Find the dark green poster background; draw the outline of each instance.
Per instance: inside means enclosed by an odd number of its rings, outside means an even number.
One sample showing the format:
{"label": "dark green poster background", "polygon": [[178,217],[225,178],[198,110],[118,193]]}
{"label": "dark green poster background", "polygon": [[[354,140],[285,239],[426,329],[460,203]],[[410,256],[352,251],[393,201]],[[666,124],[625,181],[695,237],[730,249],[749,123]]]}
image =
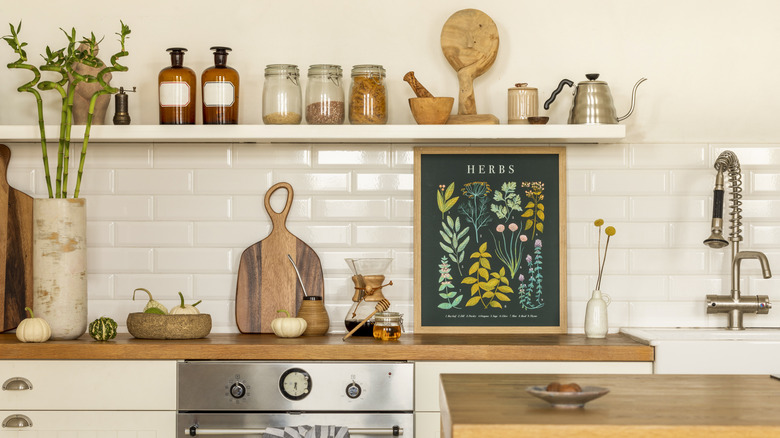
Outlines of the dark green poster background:
{"label": "dark green poster background", "polygon": [[420,203],[421,235],[421,326],[560,327],[560,218],[559,154],[424,154],[420,156],[421,188]]}

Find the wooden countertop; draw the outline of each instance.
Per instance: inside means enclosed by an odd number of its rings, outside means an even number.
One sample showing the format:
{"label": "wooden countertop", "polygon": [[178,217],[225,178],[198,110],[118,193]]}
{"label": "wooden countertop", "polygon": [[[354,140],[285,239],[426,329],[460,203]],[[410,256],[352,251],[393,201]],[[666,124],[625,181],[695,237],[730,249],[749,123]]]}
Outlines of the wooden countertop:
{"label": "wooden countertop", "polygon": [[[757,375],[573,375],[443,374],[441,378],[442,436],[448,438],[471,438],[500,436],[506,438],[561,438],[565,437],[592,438],[620,437],[651,438],[763,438],[780,437],[780,416],[776,414],[780,401],[780,380]],[[578,409],[555,408],[525,392],[527,386],[544,386],[553,381],[607,387],[610,392]]]}
{"label": "wooden countertop", "polygon": [[636,361],[645,362],[654,360],[654,349],[620,334],[608,335],[606,339],[588,339],[583,335],[470,335],[404,334],[399,341],[384,342],[369,338],[352,337],[345,341],[338,335],[284,339],[271,334],[256,335],[236,334],[210,334],[207,338],[191,340],[146,340],[134,338],[128,334],[119,334],[116,339],[108,342],[95,342],[87,334],[73,341],[50,341],[38,344],[19,342],[13,334],[0,334],[0,359],[170,359],[273,360],[462,360],[485,361]]}

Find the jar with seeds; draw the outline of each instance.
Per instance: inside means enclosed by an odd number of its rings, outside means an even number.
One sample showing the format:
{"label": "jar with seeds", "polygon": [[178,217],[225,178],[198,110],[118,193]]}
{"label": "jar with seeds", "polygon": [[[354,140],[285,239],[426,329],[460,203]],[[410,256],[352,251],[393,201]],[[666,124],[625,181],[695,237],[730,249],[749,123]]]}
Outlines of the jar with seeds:
{"label": "jar with seeds", "polygon": [[340,124],[344,123],[345,107],[344,92],[342,86],[342,69],[339,65],[323,64],[317,64],[309,66],[308,75],[308,81],[306,89],[306,106],[305,111],[307,123],[312,125],[333,124]]}
{"label": "jar with seeds", "polygon": [[264,124],[300,124],[302,117],[301,107],[303,103],[299,81],[299,70],[297,65],[285,64],[266,65],[262,104],[262,118]]}
{"label": "jar with seeds", "polygon": [[350,88],[349,107],[349,120],[351,124],[386,124],[388,119],[387,106],[387,94],[385,84],[385,69],[380,65],[355,65],[351,71],[352,83]]}

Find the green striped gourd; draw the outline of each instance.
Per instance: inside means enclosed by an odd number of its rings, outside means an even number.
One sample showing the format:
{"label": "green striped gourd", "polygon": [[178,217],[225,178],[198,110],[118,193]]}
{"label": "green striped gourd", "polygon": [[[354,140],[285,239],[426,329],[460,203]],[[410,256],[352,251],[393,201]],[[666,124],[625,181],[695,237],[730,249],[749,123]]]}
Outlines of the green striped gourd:
{"label": "green striped gourd", "polygon": [[88,330],[91,337],[98,341],[106,341],[116,337],[117,329],[117,323],[112,319],[108,317],[101,317],[90,323]]}

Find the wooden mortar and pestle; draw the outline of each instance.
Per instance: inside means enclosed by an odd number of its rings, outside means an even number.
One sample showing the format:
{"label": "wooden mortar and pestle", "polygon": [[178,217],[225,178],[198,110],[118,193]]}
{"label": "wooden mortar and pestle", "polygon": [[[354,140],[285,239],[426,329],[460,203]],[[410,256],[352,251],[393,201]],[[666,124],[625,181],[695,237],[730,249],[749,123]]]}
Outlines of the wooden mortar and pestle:
{"label": "wooden mortar and pestle", "polygon": [[417,97],[409,99],[409,103],[413,117],[418,124],[445,124],[450,116],[450,112],[454,103],[454,98],[450,97],[434,97],[416,78],[413,71],[409,71],[403,78],[411,86]]}

